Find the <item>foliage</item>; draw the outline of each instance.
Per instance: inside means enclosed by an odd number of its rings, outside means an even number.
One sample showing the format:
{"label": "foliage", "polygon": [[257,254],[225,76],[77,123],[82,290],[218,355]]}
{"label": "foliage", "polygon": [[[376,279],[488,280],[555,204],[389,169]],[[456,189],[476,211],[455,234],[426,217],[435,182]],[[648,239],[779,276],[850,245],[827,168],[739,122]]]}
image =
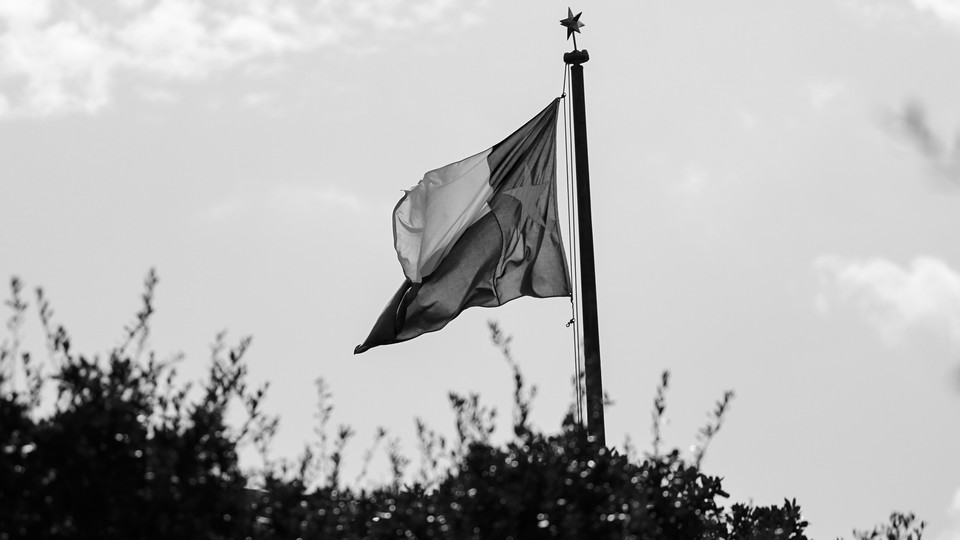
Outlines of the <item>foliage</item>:
{"label": "foliage", "polygon": [[[154,277],[151,273],[138,326],[132,326],[125,344],[112,350],[104,363],[73,352],[65,329],[47,327],[51,354],[60,366],[51,374],[34,377],[27,391],[16,388],[13,369],[5,369],[0,396],[0,538],[69,538],[93,534],[102,538],[159,537],[229,537],[240,531],[230,517],[244,513],[246,480],[237,463],[236,446],[245,435],[264,432],[264,424],[251,424],[234,431],[225,422],[226,403],[237,397],[258,420],[264,389],[249,391],[244,381],[247,371],[241,360],[248,343],[247,339],[222,357],[216,348],[201,400],[188,403],[189,386],[177,386],[172,361],[159,361],[152,355],[143,364],[132,357],[128,346],[146,333]],[[53,413],[43,417],[38,413],[39,396],[47,383],[54,384],[56,397]],[[48,326],[52,313],[39,290],[37,294],[44,324]],[[3,359],[9,363],[17,354],[16,348],[4,347]],[[23,305],[18,282],[14,281],[14,303]],[[10,320],[15,335],[21,319]],[[26,353],[19,353],[26,368]]]}
{"label": "foliage", "polygon": [[[687,463],[677,451],[661,452],[660,429],[669,374],[664,373],[654,407],[654,450],[643,459],[595,444],[569,414],[556,434],[543,434],[528,423],[535,388],[528,389],[501,330],[492,324],[492,337],[512,368],[514,387],[514,437],[503,446],[490,442],[496,411],[481,404],[479,396],[450,394],[458,439],[450,443],[418,419],[420,472],[407,474],[411,460],[400,453],[398,440],[381,427],[363,458],[361,481],[375,452],[383,448],[392,467],[392,482],[364,491],[344,485],[341,473],[344,451],[354,431],[341,425],[331,438],[328,431],[333,409],[330,389],[319,379],[316,439],[295,462],[272,459],[269,445],[279,421],[260,409],[267,386],[248,387],[245,359],[249,337],[229,348],[223,334],[216,337],[206,378],[197,387],[177,382],[175,358],[159,361],[153,353],[144,355],[157,279],[152,271],[146,281],[142,308],[118,345],[102,360],[74,352],[67,330],[53,323],[53,312],[41,290],[37,291],[37,310],[49,341],[50,371],[45,371],[21,348],[20,333],[28,307],[19,280],[13,280],[7,338],[0,349],[0,539],[97,538],[285,539],[290,538],[694,538],[717,539],[778,538],[803,539],[806,524],[795,501],[768,507],[736,504],[727,509],[721,479],[703,474],[698,467],[708,444],[720,428],[732,394],[724,395],[702,432],[694,462]],[[237,453],[243,444],[251,444],[261,456],[260,468],[242,470]],[[230,408],[241,407],[243,418],[234,428],[226,420]],[[891,525],[910,530],[913,515]]]}
{"label": "foliage", "polygon": [[854,530],[853,535],[854,540],[920,540],[926,525],[924,521],[916,522],[916,516],[912,513],[891,512],[888,523],[877,525],[873,529],[868,531]]}

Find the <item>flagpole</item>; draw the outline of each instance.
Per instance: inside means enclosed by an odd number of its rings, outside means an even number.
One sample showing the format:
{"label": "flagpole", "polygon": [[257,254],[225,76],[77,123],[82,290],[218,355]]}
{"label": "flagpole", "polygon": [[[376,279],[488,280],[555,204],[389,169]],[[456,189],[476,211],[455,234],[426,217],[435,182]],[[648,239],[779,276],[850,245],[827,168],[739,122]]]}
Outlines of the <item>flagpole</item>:
{"label": "flagpole", "polygon": [[583,331],[584,364],[587,407],[587,431],[601,445],[605,446],[605,434],[598,318],[591,203],[589,176],[583,70],[582,64],[590,59],[586,50],[578,50],[563,55],[564,63],[570,66],[571,76],[571,93],[573,113],[575,169],[576,175],[579,240],[581,320]]}

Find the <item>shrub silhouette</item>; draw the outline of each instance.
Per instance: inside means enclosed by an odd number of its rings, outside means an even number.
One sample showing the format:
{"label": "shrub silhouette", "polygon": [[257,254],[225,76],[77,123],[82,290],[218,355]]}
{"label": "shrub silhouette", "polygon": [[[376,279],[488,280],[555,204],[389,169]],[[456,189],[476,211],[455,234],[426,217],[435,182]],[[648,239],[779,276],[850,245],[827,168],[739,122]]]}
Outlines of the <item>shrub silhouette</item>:
{"label": "shrub silhouette", "polygon": [[[669,376],[662,378],[654,411],[654,451],[641,458],[597,445],[568,414],[558,434],[544,434],[531,427],[527,420],[534,389],[528,389],[509,351],[509,340],[493,325],[492,338],[514,370],[514,438],[503,446],[490,443],[495,411],[482,406],[478,396],[449,395],[456,419],[457,440],[449,443],[418,420],[422,471],[410,482],[405,473],[410,460],[399,453],[396,440],[380,429],[363,467],[384,440],[393,471],[393,482],[365,491],[341,485],[340,461],[353,430],[342,425],[331,443],[325,431],[331,416],[330,392],[318,383],[319,440],[296,461],[275,461],[269,455],[269,444],[278,422],[259,408],[267,387],[249,388],[244,358],[251,340],[247,338],[228,348],[223,334],[217,336],[206,378],[196,387],[178,382],[174,362],[144,352],[157,280],[153,271],[147,276],[142,308],[118,345],[102,360],[72,351],[68,331],[53,323],[53,313],[41,290],[37,292],[37,310],[46,332],[51,366],[46,369],[21,349],[20,333],[28,308],[19,279],[12,280],[8,337],[0,347],[0,539],[94,538],[107,539],[219,539],[436,538],[467,539],[608,538],[803,539],[806,524],[795,501],[765,508],[736,504],[726,510],[721,479],[703,474],[698,467],[703,451],[720,426],[732,393],[724,396],[701,435],[695,462],[687,463],[677,451],[660,452],[659,428]],[[238,463],[238,446],[253,443],[264,461],[260,468],[245,472]],[[238,427],[226,422],[228,408],[240,405],[246,413]]]}

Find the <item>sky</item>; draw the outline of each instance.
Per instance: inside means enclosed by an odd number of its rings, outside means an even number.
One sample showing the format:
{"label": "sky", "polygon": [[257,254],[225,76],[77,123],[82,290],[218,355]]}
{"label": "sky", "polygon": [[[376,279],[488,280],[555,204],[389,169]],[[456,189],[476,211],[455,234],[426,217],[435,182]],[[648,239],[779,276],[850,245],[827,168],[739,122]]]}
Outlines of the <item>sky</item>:
{"label": "sky", "polygon": [[[438,333],[352,355],[403,278],[393,247],[391,209],[424,172],[482,151],[503,139],[562,92],[566,5],[550,0],[101,0],[0,0],[0,277],[43,287],[78,350],[101,356],[121,339],[151,267],[160,275],[150,345],[161,355],[183,352],[182,379],[202,377],[215,333],[225,329],[230,341],[252,334],[251,382],[271,381],[265,408],[282,419],[274,453],[293,458],[313,435],[316,378],[324,377],[334,395],[334,420],[358,431],[346,455],[348,478],[380,426],[387,428],[416,463],[415,417],[448,435],[454,432],[447,392],[476,393],[500,411],[500,441],[509,434],[512,376],[486,330],[491,318],[513,337],[513,355],[538,391],[532,421],[554,432],[570,404],[573,349],[569,299],[521,299],[497,309],[470,309]],[[729,388],[737,396],[703,463],[705,473],[722,476],[732,500],[767,505],[797,498],[814,538],[834,538],[885,520],[891,510],[912,511],[928,522],[928,539],[960,540],[960,243],[955,239],[960,212],[960,2],[953,0],[666,1],[642,0],[570,5],[585,24],[577,44],[591,53],[585,76],[604,388],[615,402],[606,411],[607,441],[621,447],[627,435],[642,451],[650,448],[650,413],[660,372],[671,371],[664,442],[687,452],[713,403]],[[38,343],[41,329],[35,320],[24,329]]]}

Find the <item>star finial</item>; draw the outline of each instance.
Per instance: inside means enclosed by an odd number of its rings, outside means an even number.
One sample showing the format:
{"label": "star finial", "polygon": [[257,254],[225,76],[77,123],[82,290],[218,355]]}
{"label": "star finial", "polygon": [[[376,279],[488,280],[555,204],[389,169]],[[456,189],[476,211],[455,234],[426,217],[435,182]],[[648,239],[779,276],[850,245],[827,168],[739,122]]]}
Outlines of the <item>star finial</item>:
{"label": "star finial", "polygon": [[567,40],[575,33],[580,33],[580,28],[586,25],[578,20],[582,14],[582,12],[574,15],[571,8],[568,7],[568,17],[559,21],[561,25],[567,28]]}

